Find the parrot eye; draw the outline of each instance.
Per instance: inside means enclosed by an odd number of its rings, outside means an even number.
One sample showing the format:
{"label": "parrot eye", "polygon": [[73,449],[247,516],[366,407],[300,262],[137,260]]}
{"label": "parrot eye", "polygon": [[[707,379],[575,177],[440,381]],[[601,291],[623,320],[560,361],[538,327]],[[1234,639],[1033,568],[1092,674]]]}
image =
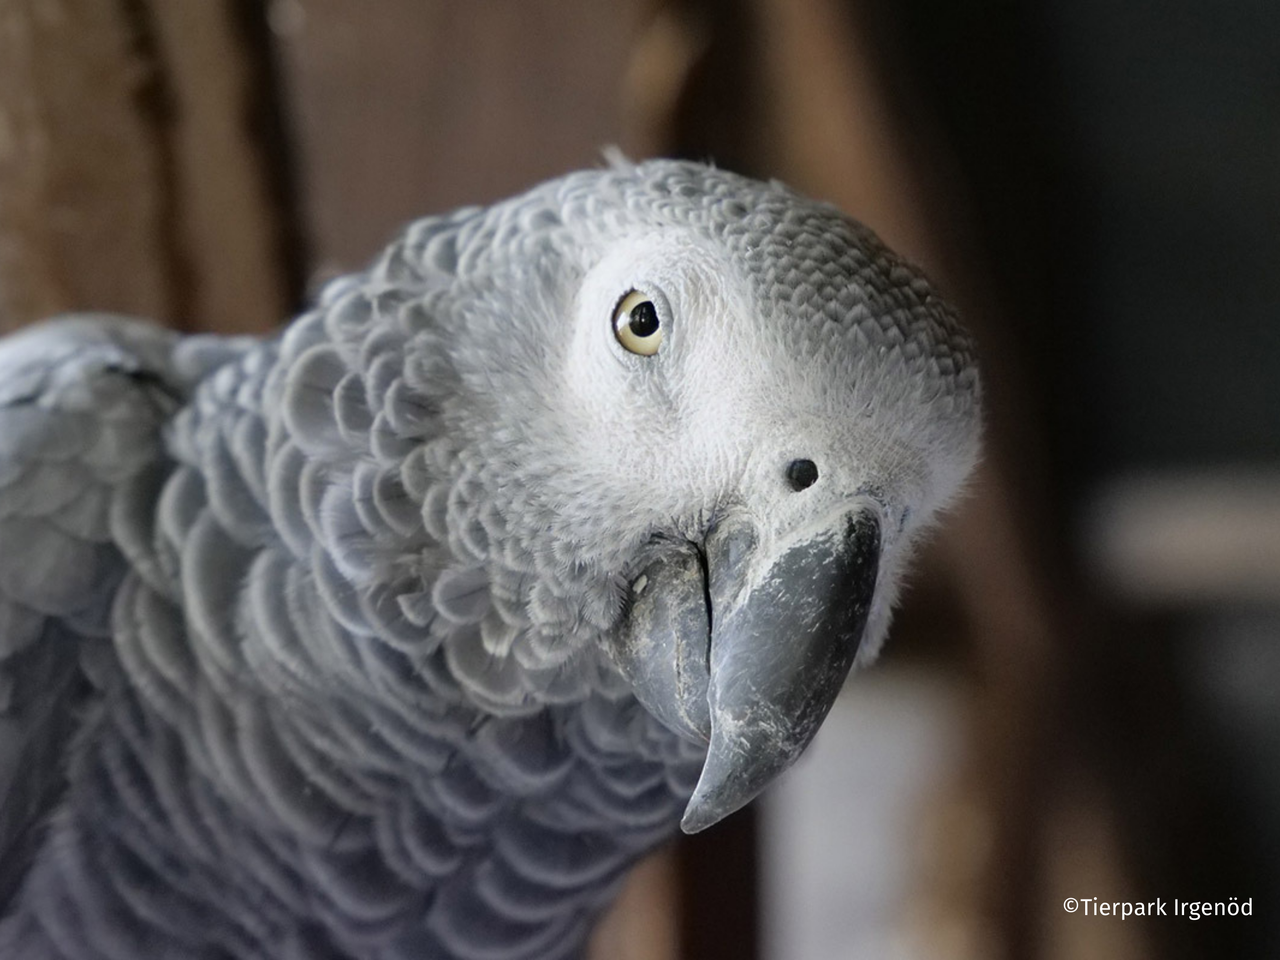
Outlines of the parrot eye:
{"label": "parrot eye", "polygon": [[642,356],[652,356],[657,353],[663,338],[662,326],[656,306],[648,296],[640,291],[632,290],[623,297],[615,308],[613,316],[613,324],[616,339],[628,352]]}

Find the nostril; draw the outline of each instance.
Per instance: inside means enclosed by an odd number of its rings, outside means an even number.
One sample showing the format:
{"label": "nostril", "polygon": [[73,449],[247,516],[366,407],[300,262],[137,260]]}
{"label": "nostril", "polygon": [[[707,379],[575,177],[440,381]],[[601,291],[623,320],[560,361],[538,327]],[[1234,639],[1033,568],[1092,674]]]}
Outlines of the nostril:
{"label": "nostril", "polygon": [[798,459],[790,462],[786,469],[786,477],[792,488],[797,492],[802,491],[813,485],[817,481],[819,474],[816,464],[812,460],[804,459]]}

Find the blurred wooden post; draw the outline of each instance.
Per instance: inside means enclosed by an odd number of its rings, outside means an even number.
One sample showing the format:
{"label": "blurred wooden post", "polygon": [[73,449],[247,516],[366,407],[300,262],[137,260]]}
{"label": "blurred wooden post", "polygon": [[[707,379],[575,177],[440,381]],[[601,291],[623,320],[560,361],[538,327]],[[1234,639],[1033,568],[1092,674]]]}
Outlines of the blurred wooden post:
{"label": "blurred wooden post", "polygon": [[594,932],[588,950],[588,960],[674,960],[681,955],[680,944],[677,862],[672,849],[667,847],[643,861],[629,876],[621,895]]}
{"label": "blurred wooden post", "polygon": [[296,300],[301,277],[299,235],[282,147],[261,4],[231,0],[193,4],[145,0],[11,0],[0,6],[0,329],[8,329],[65,310],[107,310],[142,315],[186,330],[266,330],[283,320]]}

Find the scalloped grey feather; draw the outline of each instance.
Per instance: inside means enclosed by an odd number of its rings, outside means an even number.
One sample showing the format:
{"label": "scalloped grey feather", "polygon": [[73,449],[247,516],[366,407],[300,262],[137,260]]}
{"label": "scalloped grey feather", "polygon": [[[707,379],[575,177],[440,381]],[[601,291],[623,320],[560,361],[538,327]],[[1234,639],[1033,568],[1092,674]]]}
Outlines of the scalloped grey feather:
{"label": "scalloped grey feather", "polygon": [[[501,960],[574,958],[631,864],[672,835],[699,779],[707,743],[663,724],[638,702],[615,647],[652,551],[669,541],[701,543],[718,520],[741,508],[798,528],[818,515],[826,488],[875,507],[880,533],[879,571],[858,662],[875,656],[914,536],[957,490],[977,454],[978,383],[968,340],[927,284],[855,222],[784,189],[694,164],[658,161],[571,174],[507,202],[414,222],[368,271],[330,283],[316,306],[272,339],[182,337],[127,319],[92,315],[54,321],[0,341],[0,957],[28,960],[248,960],[252,958]],[[658,364],[627,355],[614,342],[610,311],[630,287],[661,289],[671,330]],[[819,449],[826,487],[795,495],[781,481],[786,460]]]}

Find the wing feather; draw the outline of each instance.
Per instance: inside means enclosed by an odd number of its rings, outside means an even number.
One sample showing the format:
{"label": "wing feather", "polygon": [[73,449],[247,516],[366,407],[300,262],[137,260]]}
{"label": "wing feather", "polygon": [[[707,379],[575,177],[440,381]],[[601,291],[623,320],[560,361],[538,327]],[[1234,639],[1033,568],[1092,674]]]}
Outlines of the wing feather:
{"label": "wing feather", "polygon": [[81,656],[84,645],[109,633],[111,603],[129,567],[118,545],[112,518],[121,492],[150,467],[165,460],[161,429],[196,381],[237,352],[235,342],[218,343],[207,338],[184,340],[159,328],[113,316],[82,316],[53,321],[0,340],[0,907],[14,894],[42,835],[41,824],[64,788],[65,754],[82,701],[93,685]]}

